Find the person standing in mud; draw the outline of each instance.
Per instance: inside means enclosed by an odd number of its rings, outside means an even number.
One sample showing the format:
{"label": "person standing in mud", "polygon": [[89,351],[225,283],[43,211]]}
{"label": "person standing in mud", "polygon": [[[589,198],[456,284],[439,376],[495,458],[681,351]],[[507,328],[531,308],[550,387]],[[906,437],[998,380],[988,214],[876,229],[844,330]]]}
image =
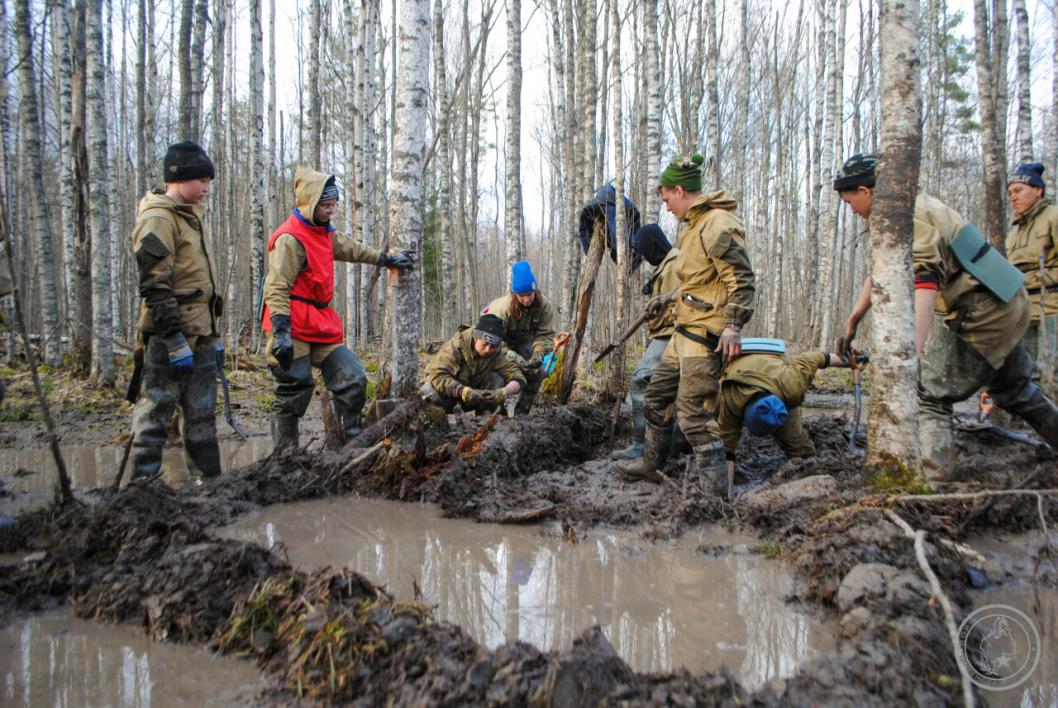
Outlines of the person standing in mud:
{"label": "person standing in mud", "polygon": [[[642,459],[617,464],[622,477],[630,481],[661,481],[659,472],[668,457],[673,433],[673,407],[681,430],[693,447],[693,466],[698,474],[711,477],[716,493],[724,493],[727,489],[725,456],[715,418],[722,358],[730,360],[741,352],[741,330],[754,313],[755,278],[745,246],[745,228],[734,212],[738,204],[725,190],[702,192],[702,155],[675,158],[661,174],[658,192],[668,209],[682,222],[676,245],[679,252],[674,265],[681,284],[675,296],[675,329],[647,388],[644,400],[644,415],[648,423]],[[671,303],[671,296],[655,297],[647,307],[658,315]]]}
{"label": "person standing in mud", "polygon": [[543,363],[546,356],[553,351],[555,333],[553,308],[544,298],[538,289],[530,264],[526,261],[519,261],[512,264],[510,293],[494,300],[482,310],[482,314],[492,314],[499,318],[504,328],[503,340],[507,348],[505,355],[518,364],[524,374],[525,384],[515,409],[517,414],[529,414],[546,374]]}
{"label": "person standing in mud", "polygon": [[[1024,419],[1053,447],[1058,449],[1058,409],[1033,381],[1033,361],[1021,340],[1030,323],[1030,301],[1022,284],[1024,276],[988,244],[987,240],[957,212],[931,196],[918,194],[914,211],[913,266],[915,289],[916,350],[919,360],[919,438],[921,462],[930,480],[941,480],[949,474],[955,461],[951,406],[985,387],[999,407]],[[877,173],[877,156],[858,153],[847,160],[833,187],[857,215],[869,221]],[[871,306],[871,280],[868,276],[837,345],[840,354],[848,354],[859,323]]]}
{"label": "person standing in mud", "polygon": [[798,355],[771,353],[745,353],[727,363],[721,378],[717,421],[727,461],[728,480],[733,480],[737,449],[744,427],[754,436],[772,435],[788,458],[815,456],[815,447],[803,428],[799,407],[818,370],[833,366],[848,367],[848,360],[839,355],[823,352],[809,352]]}
{"label": "person standing in mud", "polygon": [[473,329],[465,327],[444,344],[429,362],[421,392],[427,401],[451,413],[458,403],[467,411],[493,411],[499,408],[509,396],[517,395],[524,388],[526,380],[521,368],[514,360],[507,356],[508,351],[502,340],[504,328],[500,318],[492,314],[483,314]]}
{"label": "person standing in mud", "polygon": [[[1022,340],[1030,358],[1035,362],[1034,381],[1039,385],[1041,368],[1054,366],[1055,356],[1058,352],[1058,206],[1045,196],[1045,184],[1042,177],[1044,166],[1039,163],[1020,164],[1008,181],[1008,195],[1015,215],[1005,243],[1008,260],[1025,275],[1025,285],[1030,301],[1030,324]],[[1044,352],[1050,357],[1050,361],[1043,360]]]}
{"label": "person standing in mud", "polygon": [[217,365],[223,365],[223,347],[218,324],[222,311],[222,300],[217,291],[204,223],[202,202],[207,196],[216,171],[211,159],[197,143],[185,141],[170,145],[163,160],[164,190],[153,189],[140,200],[131,242],[138,270],[141,307],[135,380],[141,382],[138,392],[129,390],[136,402],[133,412],[132,478],[149,478],[159,474],[169,418],[179,406],[185,458],[191,475],[200,478],[217,477],[221,470],[215,415]]}
{"label": "person standing in mud", "polygon": [[268,363],[276,383],[271,418],[271,427],[275,451],[298,447],[299,421],[306,411],[313,392],[312,366],[318,367],[332,399],[342,435],[347,441],[361,432],[367,382],[363,365],[355,354],[344,346],[344,329],[340,318],[331,305],[334,292],[334,261],[357,262],[402,270],[414,267],[414,252],[409,249],[390,255],[371,248],[334,229],[330,221],[337,209],[339,194],[334,177],[305,167],[298,167],[295,174],[295,206],[287,220],[276,229],[268,241],[268,271],[264,285],[263,329],[270,333]]}
{"label": "person standing in mud", "polygon": [[[647,322],[649,341],[630,379],[629,396],[632,412],[632,443],[626,448],[613,454],[616,459],[633,460],[641,457],[643,453],[646,427],[646,421],[643,414],[643,401],[648,384],[675,329],[674,307],[671,302]],[[643,294],[655,298],[675,291],[680,285],[675,266],[679,250],[672,247],[658,224],[644,224],[633,236],[633,248],[654,267],[654,271],[643,287]]]}

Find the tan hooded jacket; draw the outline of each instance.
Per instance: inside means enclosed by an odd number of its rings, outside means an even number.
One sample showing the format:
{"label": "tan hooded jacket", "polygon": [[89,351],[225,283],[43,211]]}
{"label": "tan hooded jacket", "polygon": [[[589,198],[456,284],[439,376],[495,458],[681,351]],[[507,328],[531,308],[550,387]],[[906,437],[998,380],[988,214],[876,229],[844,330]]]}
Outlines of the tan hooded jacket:
{"label": "tan hooded jacket", "polygon": [[[1025,286],[1031,301],[1031,323],[1038,324],[1040,320],[1040,300],[1042,291],[1047,292],[1044,307],[1047,316],[1058,315],[1058,208],[1048,199],[1042,199],[1024,214],[1016,216],[1005,242],[1008,260],[1026,275]],[[1039,259],[1041,252],[1044,256],[1044,268],[1042,274]]]}
{"label": "tan hooded jacket", "polygon": [[[291,234],[283,234],[276,239],[273,250],[269,253],[268,270],[264,286],[264,299],[273,314],[289,314],[290,290],[300,271],[306,267],[306,254],[300,242]],[[314,212],[326,183],[330,176],[308,168],[299,166],[295,174],[295,188],[296,208],[303,218],[311,222]],[[358,241],[345,234],[335,231],[331,233],[334,249],[334,260],[339,261],[365,263],[371,265],[379,265],[381,252]]]}
{"label": "tan hooded jacket", "polygon": [[998,299],[962,267],[949,245],[966,222],[960,214],[933,197],[921,193],[916,200],[914,215],[913,270],[916,278],[934,278],[937,282],[939,293],[936,309],[953,332],[980,353],[994,368],[998,368],[1020,341],[1029,324],[1029,300],[1023,288],[1007,304]]}
{"label": "tan hooded jacket", "polygon": [[139,327],[142,333],[172,336],[179,332],[187,336],[214,336],[218,334],[217,320],[222,309],[221,299],[217,294],[208,241],[205,235],[202,206],[178,204],[162,191],[154,190],[146,194],[139,203],[136,223],[132,235],[132,246],[139,274],[139,292],[142,299]]}
{"label": "tan hooded jacket", "polygon": [[507,356],[507,348],[502,344],[488,357],[481,357],[474,351],[472,343],[473,328],[464,328],[445,343],[429,362],[424,379],[440,394],[453,398],[459,398],[462,389],[466,386],[479,389],[488,386],[488,376],[493,372],[499,373],[506,383],[517,380],[524,388],[526,381],[519,366]]}
{"label": "tan hooded jacket", "polygon": [[481,314],[493,314],[502,320],[505,328],[503,340],[512,351],[531,344],[531,353],[547,353],[553,351],[555,331],[553,309],[538,290],[533,303],[526,311],[514,304],[514,296],[510,293],[496,299],[483,309]]}
{"label": "tan hooded jacket", "polygon": [[719,335],[728,323],[742,326],[748,322],[754,312],[755,278],[745,246],[745,232],[742,222],[733,214],[738,204],[724,190],[701,194],[690,206],[677,239],[678,256],[674,267],[681,283],[675,310],[675,323],[698,336]]}
{"label": "tan hooded jacket", "polygon": [[[680,282],[675,265],[679,252],[678,248],[672,247],[657,267],[651,278],[651,297],[657,297],[677,290],[680,286]],[[675,329],[675,300],[656,317],[647,321],[649,339],[672,336]]]}

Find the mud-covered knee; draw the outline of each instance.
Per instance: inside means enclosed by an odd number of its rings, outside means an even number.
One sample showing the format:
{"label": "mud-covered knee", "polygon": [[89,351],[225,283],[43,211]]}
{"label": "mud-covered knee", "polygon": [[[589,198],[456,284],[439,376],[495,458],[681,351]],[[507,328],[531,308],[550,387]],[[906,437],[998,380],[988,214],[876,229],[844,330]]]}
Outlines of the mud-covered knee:
{"label": "mud-covered knee", "polygon": [[643,417],[652,425],[659,427],[663,427],[672,423],[672,415],[670,407],[660,408],[654,405],[651,405],[650,401],[644,401],[643,410]]}

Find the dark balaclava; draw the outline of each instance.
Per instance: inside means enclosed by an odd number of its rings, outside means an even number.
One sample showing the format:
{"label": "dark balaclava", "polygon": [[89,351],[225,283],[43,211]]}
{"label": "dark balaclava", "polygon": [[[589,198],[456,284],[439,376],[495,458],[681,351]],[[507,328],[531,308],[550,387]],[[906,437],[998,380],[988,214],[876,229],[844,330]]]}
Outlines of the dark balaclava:
{"label": "dark balaclava", "polygon": [[659,225],[655,223],[649,223],[641,226],[633,236],[633,248],[649,262],[652,266],[656,267],[661,263],[672,247]]}

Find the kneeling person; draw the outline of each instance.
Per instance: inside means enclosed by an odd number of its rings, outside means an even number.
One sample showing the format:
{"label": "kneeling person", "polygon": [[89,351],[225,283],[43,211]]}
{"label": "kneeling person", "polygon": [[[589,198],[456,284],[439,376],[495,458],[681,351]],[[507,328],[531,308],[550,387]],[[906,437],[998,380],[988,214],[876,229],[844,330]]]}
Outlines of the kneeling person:
{"label": "kneeling person", "polygon": [[727,462],[727,493],[730,498],[736,454],[743,426],[756,436],[772,435],[788,457],[809,457],[815,454],[815,447],[803,429],[799,407],[817,371],[830,366],[849,366],[841,356],[822,352],[809,352],[799,355],[760,353],[745,354],[729,362],[720,381],[720,393],[717,420]]}
{"label": "kneeling person", "polygon": [[509,397],[518,394],[525,385],[525,378],[520,367],[508,355],[502,340],[503,323],[496,315],[486,314],[481,316],[475,328],[465,328],[445,343],[429,363],[421,392],[428,401],[451,412],[458,403],[466,410],[493,411]]}

